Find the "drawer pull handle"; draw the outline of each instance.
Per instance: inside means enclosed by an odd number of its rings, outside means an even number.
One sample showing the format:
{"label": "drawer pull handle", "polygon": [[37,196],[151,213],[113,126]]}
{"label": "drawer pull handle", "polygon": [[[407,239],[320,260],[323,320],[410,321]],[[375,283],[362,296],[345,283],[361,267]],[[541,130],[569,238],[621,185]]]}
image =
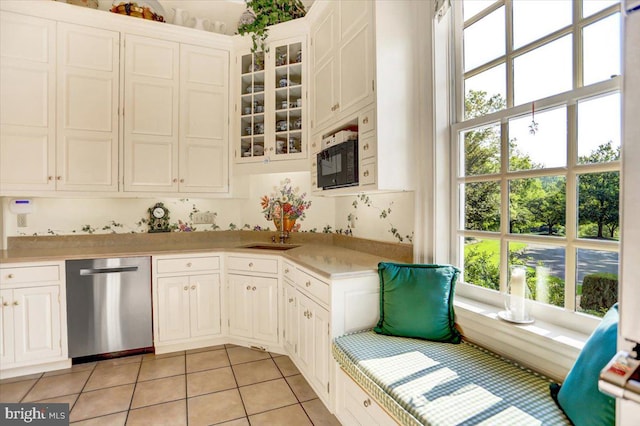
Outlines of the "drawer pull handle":
{"label": "drawer pull handle", "polygon": [[369,144],[367,143],[363,146],[363,150],[365,150],[365,151],[369,149]]}
{"label": "drawer pull handle", "polygon": [[252,291],[256,291],[256,287],[254,285],[252,288]]}
{"label": "drawer pull handle", "polygon": [[363,403],[364,407],[368,407],[372,404],[371,403],[370,399],[366,399]]}
{"label": "drawer pull handle", "polygon": [[253,262],[250,262],[248,265],[250,268],[254,266]]}
{"label": "drawer pull handle", "polygon": [[19,304],[19,302],[18,301],[14,301],[13,304],[13,306],[18,306]]}
{"label": "drawer pull handle", "polygon": [[246,290],[251,291],[251,287],[249,284],[246,288]]}
{"label": "drawer pull handle", "polygon": [[312,312],[310,311],[309,310],[307,318],[310,319],[312,318]]}
{"label": "drawer pull handle", "polygon": [[14,274],[8,274],[7,278],[9,279],[13,279],[14,278]]}
{"label": "drawer pull handle", "polygon": [[9,305],[9,303],[5,301],[4,303],[3,301],[3,306],[6,307],[10,306]]}
{"label": "drawer pull handle", "polygon": [[191,288],[191,290],[195,290],[196,289],[196,285],[192,285]]}
{"label": "drawer pull handle", "polygon": [[185,265],[190,268],[192,265],[192,263],[190,262]]}
{"label": "drawer pull handle", "polygon": [[184,286],[184,290],[187,291],[189,287],[188,286]]}
{"label": "drawer pull handle", "polygon": [[369,176],[369,171],[367,170],[365,170],[363,174],[365,177]]}
{"label": "drawer pull handle", "polygon": [[287,274],[291,271],[287,268],[284,270],[285,274]]}
{"label": "drawer pull handle", "polygon": [[369,120],[367,115],[365,118],[364,116],[363,123],[364,124],[368,124]]}
{"label": "drawer pull handle", "polygon": [[309,281],[308,280],[305,284],[306,287],[310,287],[311,286],[311,282]]}

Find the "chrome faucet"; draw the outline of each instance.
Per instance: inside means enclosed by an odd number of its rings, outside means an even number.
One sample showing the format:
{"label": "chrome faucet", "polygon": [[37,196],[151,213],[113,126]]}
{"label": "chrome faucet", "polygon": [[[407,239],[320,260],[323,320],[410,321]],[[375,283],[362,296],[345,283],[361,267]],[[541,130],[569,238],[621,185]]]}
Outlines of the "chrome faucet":
{"label": "chrome faucet", "polygon": [[[282,202],[279,200],[275,200],[272,205],[269,215],[272,221],[273,219],[273,210],[275,205],[278,204],[280,207],[280,225],[279,242],[284,244],[289,237],[287,232],[285,232],[284,227],[284,211]],[[275,242],[275,236],[273,236],[271,241]]]}

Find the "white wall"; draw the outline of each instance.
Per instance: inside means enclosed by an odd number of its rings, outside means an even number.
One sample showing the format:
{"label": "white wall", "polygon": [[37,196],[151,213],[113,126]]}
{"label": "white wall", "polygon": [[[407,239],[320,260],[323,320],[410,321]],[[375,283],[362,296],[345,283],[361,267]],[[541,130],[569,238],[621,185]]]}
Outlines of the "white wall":
{"label": "white wall", "polygon": [[[202,212],[216,212],[215,229],[226,230],[233,228],[232,224],[238,229],[253,229],[257,227],[275,229],[273,223],[266,220],[261,211],[260,198],[274,192],[284,179],[289,178],[294,188],[299,188],[299,193],[310,193],[310,180],[308,171],[307,172],[275,173],[245,176],[238,184],[243,186],[236,191],[243,195],[230,199],[177,198],[34,198],[35,212],[27,216],[27,227],[17,228],[17,216],[8,210],[10,198],[3,198],[0,213],[2,247],[6,249],[6,238],[11,236],[30,235],[80,235],[85,234],[147,232],[147,225],[141,221],[148,218],[147,210],[157,202],[163,202],[170,211],[170,222],[177,225],[179,221],[194,227],[196,231],[214,230],[211,224],[192,224],[189,216],[194,208]],[[409,242],[406,236],[413,234],[413,192],[407,193],[371,195],[366,203],[355,196],[337,198],[307,196],[312,203],[304,220],[300,221],[301,231],[332,232],[341,228],[345,231],[348,227],[347,216],[352,212],[357,219],[352,234],[359,237],[384,241],[400,241],[389,230],[395,226],[405,242]],[[385,219],[379,216],[383,210],[392,209]],[[352,205],[358,199],[357,209]]]}

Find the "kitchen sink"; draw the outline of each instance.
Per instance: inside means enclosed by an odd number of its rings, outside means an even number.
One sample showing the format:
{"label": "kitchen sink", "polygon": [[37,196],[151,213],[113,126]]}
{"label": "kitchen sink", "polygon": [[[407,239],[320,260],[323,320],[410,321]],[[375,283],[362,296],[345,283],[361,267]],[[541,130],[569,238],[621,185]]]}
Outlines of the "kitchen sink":
{"label": "kitchen sink", "polygon": [[294,248],[299,247],[299,245],[289,244],[252,244],[250,245],[240,246],[240,248],[245,248],[265,250],[273,250],[280,251],[289,250]]}

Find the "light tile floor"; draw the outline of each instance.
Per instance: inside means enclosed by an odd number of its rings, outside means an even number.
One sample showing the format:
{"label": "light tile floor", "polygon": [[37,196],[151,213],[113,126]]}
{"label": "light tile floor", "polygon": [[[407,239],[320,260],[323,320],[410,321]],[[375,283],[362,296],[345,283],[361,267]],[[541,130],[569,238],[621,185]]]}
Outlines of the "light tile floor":
{"label": "light tile floor", "polygon": [[75,425],[169,425],[173,426],[224,425],[234,426],[249,425],[340,425],[336,418],[331,415],[289,358],[233,345],[218,346],[161,355],[148,354],[75,365],[70,369],[0,380],[0,402],[59,402],[70,404],[70,422]]}

